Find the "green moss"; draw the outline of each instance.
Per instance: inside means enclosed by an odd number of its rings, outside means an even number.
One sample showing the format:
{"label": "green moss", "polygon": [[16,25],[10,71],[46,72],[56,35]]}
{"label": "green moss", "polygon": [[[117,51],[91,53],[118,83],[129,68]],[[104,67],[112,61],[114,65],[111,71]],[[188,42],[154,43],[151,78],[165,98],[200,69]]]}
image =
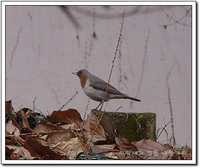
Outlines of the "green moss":
{"label": "green moss", "polygon": [[102,112],[103,114],[101,121],[101,124],[106,132],[114,139],[114,135],[118,137],[122,137],[127,139],[132,142],[134,141],[138,141],[144,138],[149,139],[155,140],[156,120],[156,114],[154,113],[130,113],[114,112],[116,113],[110,112]]}

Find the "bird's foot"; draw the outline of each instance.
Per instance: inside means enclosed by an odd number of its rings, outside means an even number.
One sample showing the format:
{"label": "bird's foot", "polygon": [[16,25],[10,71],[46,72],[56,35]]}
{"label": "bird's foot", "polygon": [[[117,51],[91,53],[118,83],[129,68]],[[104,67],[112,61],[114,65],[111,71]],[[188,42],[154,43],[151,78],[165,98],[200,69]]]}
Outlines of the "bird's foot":
{"label": "bird's foot", "polygon": [[93,108],[91,112],[94,113],[99,112],[99,111],[96,107],[94,110]]}
{"label": "bird's foot", "polygon": [[98,110],[99,106],[103,103],[101,101],[100,103],[96,108],[91,111],[91,112],[96,113],[94,112],[99,112],[101,110]]}

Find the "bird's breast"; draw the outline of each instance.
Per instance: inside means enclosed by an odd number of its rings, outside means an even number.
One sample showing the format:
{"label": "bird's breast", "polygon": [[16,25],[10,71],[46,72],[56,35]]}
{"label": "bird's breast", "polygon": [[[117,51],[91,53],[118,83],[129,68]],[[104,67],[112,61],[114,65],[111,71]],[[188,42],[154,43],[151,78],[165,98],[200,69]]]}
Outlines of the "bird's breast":
{"label": "bird's breast", "polygon": [[[101,102],[103,99],[105,95],[105,92],[101,90],[96,89],[91,86],[91,84],[87,78],[84,88],[83,86],[83,89],[84,91],[87,96],[96,101],[97,101]],[[107,96],[106,97],[105,101],[108,101],[109,100]]]}
{"label": "bird's breast", "polygon": [[89,79],[86,79],[84,86],[82,86],[83,89],[87,96],[88,94],[88,96],[91,95],[94,91],[94,89],[91,85],[89,81]]}
{"label": "bird's breast", "polygon": [[81,77],[80,80],[80,81],[82,88],[84,88],[87,82],[88,81],[89,81],[87,76],[85,75]]}

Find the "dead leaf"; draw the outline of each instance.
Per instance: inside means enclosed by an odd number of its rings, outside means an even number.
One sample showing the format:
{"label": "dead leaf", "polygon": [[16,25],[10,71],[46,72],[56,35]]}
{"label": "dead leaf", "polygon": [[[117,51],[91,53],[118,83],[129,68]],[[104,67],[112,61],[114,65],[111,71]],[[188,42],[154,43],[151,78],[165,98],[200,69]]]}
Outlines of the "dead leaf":
{"label": "dead leaf", "polygon": [[150,140],[143,139],[137,142],[133,142],[132,144],[134,144],[138,149],[139,153],[143,159],[153,159],[153,160],[155,159],[164,160],[168,158],[170,152],[171,151],[160,144],[154,141],[149,139]]}
{"label": "dead leaf", "polygon": [[32,149],[40,155],[40,157],[46,160],[47,160],[51,159],[49,160],[65,159],[66,157],[67,156],[62,156],[56,153],[49,148],[48,144],[45,145],[40,142],[40,141],[33,137],[28,137],[26,141],[28,145],[32,147]]}
{"label": "dead leaf", "polygon": [[134,144],[130,144],[132,143],[128,140],[124,138],[121,138],[115,137],[115,139],[117,146],[120,150],[121,151],[138,151],[138,149]]}
{"label": "dead leaf", "polygon": [[63,130],[65,129],[59,126],[55,126],[42,122],[40,122],[33,131],[33,133],[49,133],[54,131]]}
{"label": "dead leaf", "polygon": [[9,138],[10,139],[6,138],[6,145],[14,145],[16,142],[14,138],[13,137],[9,137]]}
{"label": "dead leaf", "polygon": [[11,155],[14,151],[14,149],[9,149],[11,148],[7,147],[7,144],[5,149],[6,159],[8,160],[12,159],[11,156]]}
{"label": "dead leaf", "polygon": [[68,140],[62,141],[56,144],[51,146],[52,148],[52,150],[62,153],[63,152],[69,156],[69,159],[75,159],[78,153],[83,152],[85,146],[83,142],[77,137],[73,138],[72,138]]}
{"label": "dead leaf", "polygon": [[47,136],[46,140],[49,145],[54,152],[58,152],[61,153],[66,154],[68,155],[70,159],[75,159],[76,155],[84,150],[84,145],[83,141],[82,141],[77,137],[76,136],[71,130],[65,130],[65,132],[62,132],[52,133]]}
{"label": "dead leaf", "polygon": [[[104,152],[117,150],[115,149],[114,149],[116,145],[115,141],[110,138],[107,134],[106,132],[106,140],[101,140],[94,142],[94,145],[96,149],[96,152],[99,153]],[[95,152],[94,149],[94,147],[92,148],[93,152]]]}
{"label": "dead leaf", "polygon": [[8,122],[6,124],[6,135],[12,135],[19,136],[20,132],[18,128],[19,127],[16,127],[13,123],[12,119],[8,120]]}
{"label": "dead leaf", "polygon": [[[175,148],[175,147],[171,149],[170,148],[170,152],[169,155],[168,160],[191,160],[192,158],[191,147],[190,149],[187,145],[181,148]],[[168,144],[164,145],[167,146],[169,149],[169,145]]]}
{"label": "dead leaf", "polygon": [[93,143],[96,145],[102,145],[111,144],[115,144],[115,140],[113,140],[109,137],[107,133],[105,131],[106,139],[107,140],[99,140]]}
{"label": "dead leaf", "polygon": [[[23,147],[17,146],[6,145],[6,150],[7,148],[6,152],[11,153],[9,151],[12,151],[12,154],[16,154],[14,155],[11,156],[12,160],[13,158],[12,157],[15,157],[16,160],[16,156],[17,155],[21,158],[22,156],[23,159],[31,157],[31,155],[29,151]],[[6,155],[8,155],[7,153]]]}
{"label": "dead leaf", "polygon": [[163,146],[167,149],[173,150],[173,147],[169,144],[164,144]]}
{"label": "dead leaf", "polygon": [[136,146],[138,149],[138,150],[143,151],[152,150],[150,151],[154,150],[161,151],[166,149],[165,147],[158,143],[152,140],[148,139],[149,140],[143,139],[137,142],[133,142],[132,144]]}
{"label": "dead leaf", "polygon": [[192,158],[192,152],[191,148],[189,148],[186,144],[186,146],[182,148],[181,153],[181,155],[185,158],[183,159],[191,160]]}
{"label": "dead leaf", "polygon": [[60,125],[61,128],[66,129],[74,129],[79,130],[81,128],[75,123],[71,123],[73,124],[68,124]]}
{"label": "dead leaf", "polygon": [[22,116],[22,121],[24,128],[30,128],[26,115],[26,113],[22,110],[20,110],[21,118]]}
{"label": "dead leaf", "polygon": [[87,119],[83,124],[83,134],[89,139],[91,136],[93,131],[94,131],[93,142],[95,142],[101,140],[106,140],[106,136],[105,132],[103,128],[99,123],[97,126],[98,121],[96,116],[92,113],[90,113],[87,118]]}
{"label": "dead leaf", "polygon": [[50,144],[57,144],[59,142],[63,141],[67,141],[71,138],[72,138],[76,137],[73,132],[70,131],[70,130],[66,130],[63,132],[57,132],[48,134],[47,139],[46,137],[46,142],[48,142]]}
{"label": "dead leaf", "polygon": [[79,127],[82,122],[82,119],[80,115],[77,110],[73,109],[69,109],[65,111],[55,111],[50,115],[52,116],[48,117],[48,120],[53,123],[63,123],[72,124],[74,121]]}
{"label": "dead leaf", "polygon": [[95,152],[95,150],[96,149],[97,154],[98,153],[106,152],[110,151],[114,151],[116,149],[114,149],[116,145],[117,144],[106,144],[104,145],[95,145],[95,149],[94,150],[94,146],[92,149],[92,152]]}
{"label": "dead leaf", "polygon": [[5,109],[6,115],[12,115],[12,114],[14,111],[12,105],[12,101],[10,100],[8,101],[6,101],[5,107],[6,105]]}
{"label": "dead leaf", "polygon": [[119,159],[118,155],[116,154],[118,153],[113,152],[109,152],[105,154],[105,156],[115,159]]}
{"label": "dead leaf", "polygon": [[39,159],[42,159],[38,153],[29,145],[28,145],[26,141],[19,137],[17,140],[17,142],[30,152],[31,156]]}

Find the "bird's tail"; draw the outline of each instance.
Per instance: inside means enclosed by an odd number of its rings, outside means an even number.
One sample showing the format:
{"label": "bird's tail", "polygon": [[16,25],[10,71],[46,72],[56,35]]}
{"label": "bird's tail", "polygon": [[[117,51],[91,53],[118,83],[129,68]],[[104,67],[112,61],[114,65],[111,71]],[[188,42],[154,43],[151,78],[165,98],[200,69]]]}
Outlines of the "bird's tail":
{"label": "bird's tail", "polygon": [[130,97],[126,95],[124,95],[124,99],[129,99],[140,102],[141,100],[131,97]]}

